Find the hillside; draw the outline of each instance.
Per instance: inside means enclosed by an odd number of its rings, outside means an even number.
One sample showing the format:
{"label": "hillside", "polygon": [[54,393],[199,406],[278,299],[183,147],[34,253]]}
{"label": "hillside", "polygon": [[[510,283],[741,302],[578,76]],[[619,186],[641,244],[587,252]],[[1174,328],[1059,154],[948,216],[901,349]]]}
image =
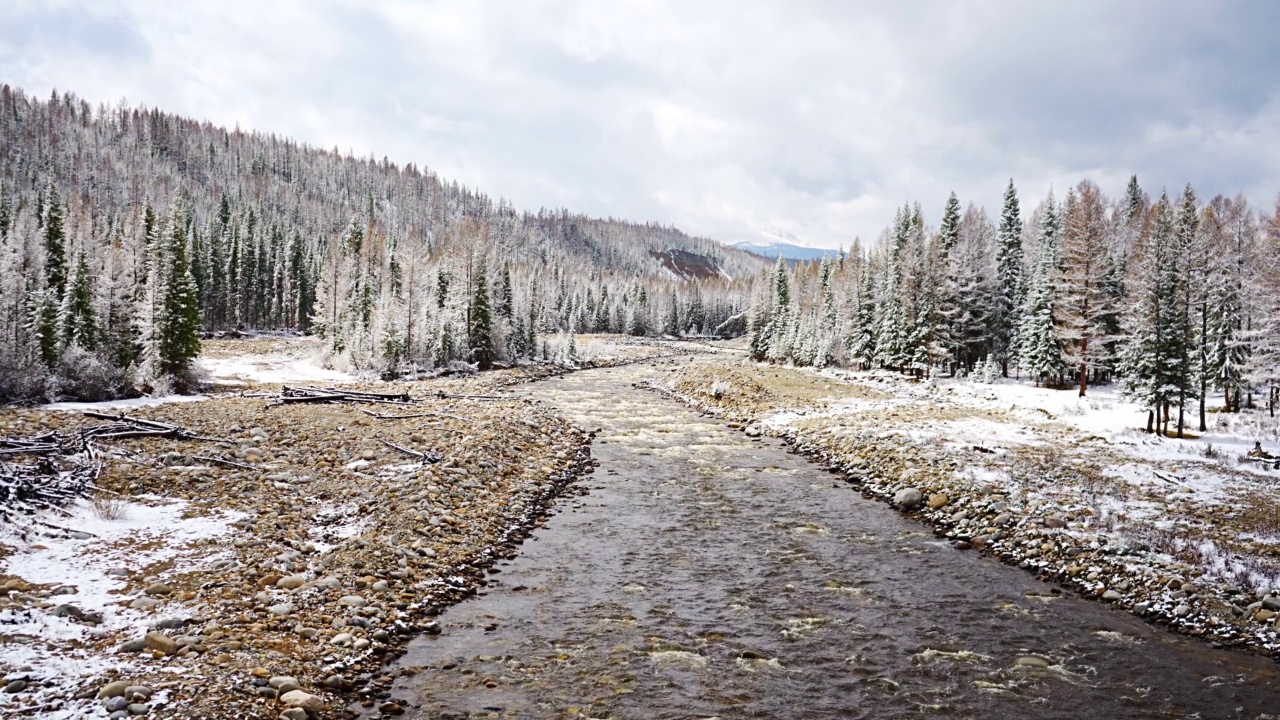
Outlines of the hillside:
{"label": "hillside", "polygon": [[[748,281],[767,263],[750,254],[658,224],[593,218],[563,210],[516,211],[509,203],[439,177],[425,167],[340,154],[269,134],[222,128],[154,109],[97,106],[58,92],[44,102],[4,85],[0,90],[0,266],[5,270],[0,302],[8,311],[0,322],[0,396],[29,394],[46,380],[14,377],[16,369],[39,359],[56,376],[82,375],[62,366],[77,346],[108,367],[140,369],[143,379],[167,375],[154,340],[182,307],[205,332],[242,328],[316,331],[326,337],[333,363],[394,372],[406,367],[528,358],[546,351],[538,335],[561,332],[702,333],[744,312]],[[494,319],[475,327],[477,300],[488,304]],[[128,381],[113,376],[108,383],[122,388]],[[179,290],[188,269],[191,287]]]}

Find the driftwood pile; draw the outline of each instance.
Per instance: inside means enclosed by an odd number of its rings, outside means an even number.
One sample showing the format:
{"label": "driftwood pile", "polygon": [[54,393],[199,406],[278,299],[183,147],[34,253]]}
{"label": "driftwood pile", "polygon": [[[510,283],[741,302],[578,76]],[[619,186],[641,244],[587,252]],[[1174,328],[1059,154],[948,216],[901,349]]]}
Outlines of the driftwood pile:
{"label": "driftwood pile", "polygon": [[[452,413],[424,409],[422,399],[414,399],[407,393],[383,393],[331,387],[297,386],[284,386],[279,394],[254,395],[273,399],[268,407],[291,404],[307,403],[322,404],[375,404],[412,407],[416,408],[396,413],[384,413],[361,408],[361,412],[378,420],[398,420],[422,418],[446,418],[468,423],[476,421]],[[433,451],[420,451],[379,438],[379,442],[423,463],[436,463],[444,459],[442,455]],[[494,395],[467,395],[449,394],[439,391],[434,394],[436,399],[493,400],[510,400],[510,396]]]}
{"label": "driftwood pile", "polygon": [[[140,437],[158,437],[220,441],[213,438],[202,438],[179,426],[147,420],[92,411],[86,411],[85,416],[110,422],[84,428],[70,433],[52,432],[25,438],[0,437],[0,523],[18,524],[19,518],[47,510],[66,515],[65,505],[96,490],[95,482],[101,470],[101,442]],[[27,462],[15,461],[19,458],[33,458]]]}

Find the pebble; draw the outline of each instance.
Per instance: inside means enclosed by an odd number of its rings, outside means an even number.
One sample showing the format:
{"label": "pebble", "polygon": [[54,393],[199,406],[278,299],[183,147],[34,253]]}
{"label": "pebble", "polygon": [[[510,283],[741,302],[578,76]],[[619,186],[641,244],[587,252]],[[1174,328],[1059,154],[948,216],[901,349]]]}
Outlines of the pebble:
{"label": "pebble", "polygon": [[1101,595],[1103,600],[1110,602],[1119,602],[1122,598],[1121,593],[1113,589],[1109,589]]}
{"label": "pebble", "polygon": [[7,683],[4,688],[4,692],[10,694],[15,694],[24,691],[27,687],[27,681],[23,679],[16,679]]}
{"label": "pebble", "polygon": [[124,680],[110,682],[102,686],[97,693],[98,698],[102,698],[123,697],[126,690],[129,686],[129,682]]}
{"label": "pebble", "polygon": [[127,710],[130,715],[137,716],[147,715],[150,709],[149,704],[141,703],[134,703],[127,706]]}
{"label": "pebble", "polygon": [[303,575],[292,575],[283,577],[276,581],[276,586],[283,589],[292,590],[302,587],[307,582],[307,578]]}
{"label": "pebble", "polygon": [[104,699],[103,706],[108,713],[112,713],[125,710],[129,704],[128,700],[121,696],[115,696]]}
{"label": "pebble", "polygon": [[288,602],[269,606],[268,611],[273,615],[281,617],[291,615],[294,611],[294,606]]}
{"label": "pebble", "polygon": [[276,689],[278,693],[283,694],[287,693],[291,691],[300,689],[300,684],[296,678],[289,676],[276,676],[269,679],[268,683],[270,687]]}
{"label": "pebble", "polygon": [[354,607],[362,607],[368,604],[364,597],[357,595],[348,595],[340,598],[338,602],[343,605]]}
{"label": "pebble", "polygon": [[928,501],[928,507],[935,510],[943,508],[950,503],[950,499],[948,495],[944,493],[936,493],[930,495]]}
{"label": "pebble", "polygon": [[306,710],[300,707],[296,707],[287,709],[279,715],[279,720],[307,720],[308,716]]}
{"label": "pebble", "polygon": [[148,632],[143,639],[145,647],[159,652],[165,655],[172,655],[177,649],[177,643],[171,638],[161,633],[153,632]]}
{"label": "pebble", "polygon": [[1015,660],[1014,665],[1016,667],[1046,668],[1052,664],[1049,659],[1039,655],[1029,655],[1019,657]]}

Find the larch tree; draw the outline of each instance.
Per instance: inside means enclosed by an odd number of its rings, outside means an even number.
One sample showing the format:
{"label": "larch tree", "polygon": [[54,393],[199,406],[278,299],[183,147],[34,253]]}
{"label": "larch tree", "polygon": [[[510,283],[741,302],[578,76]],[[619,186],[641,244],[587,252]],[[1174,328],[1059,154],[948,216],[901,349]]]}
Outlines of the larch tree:
{"label": "larch tree", "polygon": [[1107,344],[1110,339],[1108,320],[1115,312],[1113,298],[1106,285],[1113,271],[1108,248],[1109,225],[1104,200],[1100,189],[1088,180],[1079,183],[1075,190],[1075,200],[1067,210],[1064,220],[1062,247],[1062,263],[1061,324],[1067,362],[1074,366],[1078,375],[1079,397],[1085,397],[1090,373],[1110,361]]}

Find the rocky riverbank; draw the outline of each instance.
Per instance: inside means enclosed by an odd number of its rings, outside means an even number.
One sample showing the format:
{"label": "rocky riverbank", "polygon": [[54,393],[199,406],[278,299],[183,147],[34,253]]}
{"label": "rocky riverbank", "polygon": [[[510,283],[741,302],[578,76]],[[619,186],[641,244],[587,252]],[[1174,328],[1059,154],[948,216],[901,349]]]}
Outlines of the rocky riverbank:
{"label": "rocky riverbank", "polygon": [[[1225,646],[1246,647],[1280,659],[1280,588],[1273,571],[1277,556],[1276,527],[1259,527],[1250,502],[1269,482],[1217,463],[1201,468],[1190,457],[1135,466],[1135,458],[1101,438],[1091,437],[1049,417],[1029,422],[1026,414],[967,405],[930,388],[912,389],[904,379],[887,376],[845,376],[746,364],[687,367],[653,388],[743,429],[749,435],[771,434],[846,479],[866,496],[878,498],[932,526],[935,534],[962,550],[975,550],[1024,568],[1084,596],[1116,605],[1149,621]],[[1194,479],[1211,472],[1229,477],[1212,488],[1229,499],[1197,492]]]}
{"label": "rocky riverbank", "polygon": [[[552,372],[515,370],[470,378],[396,385],[422,401],[411,406],[276,404],[271,398],[230,397],[128,410],[129,415],[179,425],[208,440],[132,439],[111,443],[95,499],[49,515],[50,527],[6,528],[0,555],[0,666],[6,682],[0,705],[5,715],[48,718],[152,716],[159,717],[329,718],[343,716],[352,701],[393,716],[402,709],[386,691],[392,680],[382,669],[412,634],[439,631],[433,618],[443,607],[482,589],[495,560],[508,557],[580,473],[590,472],[589,437],[540,405],[513,398],[457,398]],[[12,437],[94,423],[78,413],[9,409],[0,414],[0,432]],[[442,457],[438,463],[425,462],[389,445]]]}

